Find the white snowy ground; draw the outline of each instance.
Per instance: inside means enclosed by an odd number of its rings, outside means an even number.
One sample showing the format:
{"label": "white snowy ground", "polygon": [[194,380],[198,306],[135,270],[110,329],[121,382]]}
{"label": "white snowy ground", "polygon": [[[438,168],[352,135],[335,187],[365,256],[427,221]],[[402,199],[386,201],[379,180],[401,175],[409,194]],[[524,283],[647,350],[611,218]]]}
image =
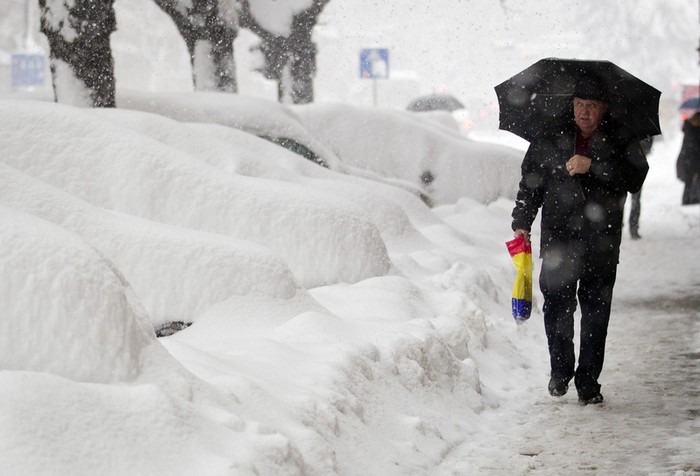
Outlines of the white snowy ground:
{"label": "white snowy ground", "polygon": [[[682,187],[675,177],[675,161],[680,145],[680,135],[668,142],[657,140],[649,159],[651,169],[642,194],[641,240],[634,241],[624,234],[604,370],[600,380],[606,401],[600,406],[578,407],[573,386],[565,397],[558,399],[547,396],[547,354],[543,343],[536,351],[534,368],[512,362],[513,369],[487,372],[480,366],[483,387],[493,392],[497,407],[480,415],[488,422],[478,436],[453,452],[432,474],[438,474],[635,475],[674,475],[700,474],[700,250],[698,246],[700,215],[697,206],[681,207],[679,199]],[[515,345],[524,352],[536,340],[528,333],[516,338]],[[544,334],[541,315],[536,315],[526,325]],[[496,366],[509,365],[499,361]]]}
{"label": "white snowy ground", "polygon": [[[642,242],[624,241],[603,389],[605,405],[579,408],[573,393],[557,401],[546,395],[547,359],[538,296],[532,320],[517,328],[509,314],[513,270],[503,242],[510,238],[509,215],[521,150],[462,138],[439,117],[321,105],[289,110],[275,103],[218,95],[123,96],[119,105],[152,112],[80,110],[44,102],[0,100],[0,250],[0,474],[324,475],[521,474],[694,474],[700,472],[698,401],[698,207],[679,207],[680,187],[672,172],[681,137],[657,143],[650,159],[652,168],[643,196]],[[316,150],[331,167],[327,170],[252,135],[276,130]],[[429,210],[415,194],[418,175],[427,167],[436,174],[432,194],[438,206]],[[152,328],[175,319],[194,323],[171,337],[155,339]]]}

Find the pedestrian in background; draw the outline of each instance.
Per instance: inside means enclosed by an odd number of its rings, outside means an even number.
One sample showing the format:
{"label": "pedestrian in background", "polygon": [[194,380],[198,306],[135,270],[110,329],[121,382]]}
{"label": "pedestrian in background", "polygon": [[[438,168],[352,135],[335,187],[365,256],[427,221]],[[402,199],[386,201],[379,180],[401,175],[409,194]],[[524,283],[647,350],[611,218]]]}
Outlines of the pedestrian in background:
{"label": "pedestrian in background", "polygon": [[[641,188],[639,191],[631,194],[631,199],[629,221],[630,235],[632,239],[636,240],[641,238],[639,231],[639,225],[641,210]],[[653,143],[653,137],[648,137],[639,142],[646,157],[650,153]]]}
{"label": "pedestrian in background", "polygon": [[682,199],[682,205],[690,205],[700,203],[700,112],[696,112],[695,114],[685,121],[682,128],[684,135],[681,149],[676,164],[678,178],[685,183]]}

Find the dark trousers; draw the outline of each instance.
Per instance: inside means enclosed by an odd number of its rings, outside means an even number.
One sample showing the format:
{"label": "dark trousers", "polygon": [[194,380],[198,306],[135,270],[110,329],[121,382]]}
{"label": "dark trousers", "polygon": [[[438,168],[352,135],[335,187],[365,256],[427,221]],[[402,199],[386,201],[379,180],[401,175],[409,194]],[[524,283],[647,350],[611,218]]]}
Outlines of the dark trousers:
{"label": "dark trousers", "polygon": [[638,234],[639,228],[639,221],[641,209],[641,191],[631,194],[631,199],[629,221],[630,233],[634,235]]}
{"label": "dark trousers", "polygon": [[[603,365],[607,332],[619,253],[619,238],[611,237],[603,240],[570,240],[551,243],[542,252],[543,261],[540,276],[540,287],[544,297],[544,320],[549,350],[552,377],[567,380],[574,378],[579,395],[585,398],[592,397],[601,390],[598,381]],[[577,369],[575,369],[574,332],[574,315],[577,305],[577,295],[581,310],[580,350]]]}

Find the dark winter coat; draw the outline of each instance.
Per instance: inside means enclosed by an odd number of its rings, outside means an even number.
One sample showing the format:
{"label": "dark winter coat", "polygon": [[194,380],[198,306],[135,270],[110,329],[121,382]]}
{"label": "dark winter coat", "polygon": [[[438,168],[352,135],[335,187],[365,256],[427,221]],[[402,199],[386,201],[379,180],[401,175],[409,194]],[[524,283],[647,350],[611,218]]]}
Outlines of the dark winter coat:
{"label": "dark winter coat", "polygon": [[539,209],[542,208],[541,223],[541,250],[544,254],[549,244],[574,239],[606,241],[613,247],[619,246],[623,217],[624,204],[628,192],[640,191],[648,171],[648,165],[638,140],[625,137],[619,128],[601,126],[592,139],[590,149],[586,155],[592,159],[590,170],[585,174],[569,175],[565,164],[574,155],[576,131],[573,122],[562,128],[559,132],[543,136],[531,144],[522,163],[522,176],[512,216],[512,228],[530,230]]}
{"label": "dark winter coat", "polygon": [[677,175],[679,179],[685,183],[685,186],[682,198],[682,204],[687,205],[700,203],[700,112],[696,114],[684,122],[683,127],[684,136],[682,146],[677,161]]}

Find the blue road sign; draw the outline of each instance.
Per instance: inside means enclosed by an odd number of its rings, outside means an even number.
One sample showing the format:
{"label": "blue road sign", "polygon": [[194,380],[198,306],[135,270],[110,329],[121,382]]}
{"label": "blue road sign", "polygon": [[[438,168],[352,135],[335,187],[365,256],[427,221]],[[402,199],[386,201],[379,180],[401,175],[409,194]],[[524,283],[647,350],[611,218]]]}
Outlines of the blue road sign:
{"label": "blue road sign", "polygon": [[42,86],[44,83],[44,56],[39,54],[14,53],[11,58],[12,64],[12,87],[23,87]]}
{"label": "blue road sign", "polygon": [[389,51],[385,48],[373,48],[371,49],[362,49],[360,53],[360,77],[366,79],[388,79],[389,75]]}

